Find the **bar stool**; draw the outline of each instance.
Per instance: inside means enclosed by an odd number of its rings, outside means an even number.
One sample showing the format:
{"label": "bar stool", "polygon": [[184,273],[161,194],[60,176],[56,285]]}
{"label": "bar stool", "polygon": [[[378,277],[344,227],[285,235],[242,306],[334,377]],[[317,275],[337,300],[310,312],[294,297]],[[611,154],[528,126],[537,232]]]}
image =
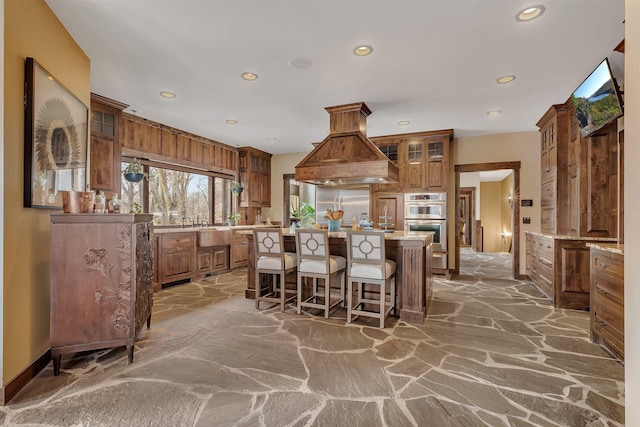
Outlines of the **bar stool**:
{"label": "bar stool", "polygon": [[[282,312],[285,310],[285,305],[295,299],[297,294],[295,289],[289,290],[286,289],[286,275],[297,270],[296,254],[284,251],[282,231],[279,227],[270,229],[262,228],[253,230],[254,242],[255,278],[255,286],[256,290],[255,303],[256,309],[259,309],[259,305],[261,301],[265,301],[280,304]],[[263,288],[260,279],[261,274],[271,275],[271,280],[267,282],[267,287]],[[287,294],[293,295],[287,298]],[[268,292],[263,294],[264,289]]]}
{"label": "bar stool", "polygon": [[[396,315],[396,265],[394,261],[385,259],[385,240],[383,232],[369,231],[347,231],[347,279],[348,283],[347,296],[347,324],[359,316],[371,317],[380,319],[380,328],[384,328],[384,323],[386,318],[392,310]],[[379,286],[379,299],[365,298],[364,284],[375,285]],[[353,297],[353,282],[357,282],[357,298],[354,306]],[[365,292],[373,292],[370,285]],[[378,310],[370,309],[371,306],[375,306]],[[387,301],[387,289],[390,293]]]}
{"label": "bar stool", "polygon": [[[343,256],[329,255],[329,239],[327,230],[303,229],[296,229],[296,251],[298,259],[297,278],[297,313],[301,314],[302,307],[314,308],[323,310],[325,319],[329,317],[329,312],[337,305],[342,303],[344,306],[346,260]],[[307,299],[303,298],[305,278],[312,278],[312,294]],[[331,279],[340,275],[340,295],[331,292]],[[319,279],[323,280],[323,290],[319,290]]]}

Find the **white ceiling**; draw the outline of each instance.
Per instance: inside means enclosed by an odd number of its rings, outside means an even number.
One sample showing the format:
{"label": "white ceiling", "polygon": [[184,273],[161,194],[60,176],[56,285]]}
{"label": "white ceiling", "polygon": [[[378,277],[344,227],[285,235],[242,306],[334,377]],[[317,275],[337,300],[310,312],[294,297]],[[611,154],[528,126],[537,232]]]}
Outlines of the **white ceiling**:
{"label": "white ceiling", "polygon": [[[250,145],[271,153],[306,152],[326,136],[330,119],[324,107],[364,101],[372,111],[367,132],[371,136],[454,128],[456,137],[536,130],[535,124],[551,104],[564,102],[578,85],[607,56],[611,61],[613,73],[622,85],[624,67],[623,55],[612,50],[624,37],[624,0],[548,0],[534,1],[492,0],[59,0],[45,0],[91,60],[91,91],[128,104],[137,115],[234,146]],[[543,4],[547,11],[532,22],[516,22],[516,13],[533,4]],[[358,44],[373,45],[372,55],[357,58],[351,51]],[[289,62],[300,57],[311,61],[310,69],[293,68]],[[510,74],[517,75],[515,82],[498,86],[497,77]],[[246,70],[260,75],[258,79],[248,83],[239,77]],[[162,90],[178,94],[172,101],[159,97]],[[485,114],[493,108],[504,112],[495,118]],[[226,125],[227,118],[239,121],[237,125]],[[411,121],[408,126],[397,126],[400,120]]]}

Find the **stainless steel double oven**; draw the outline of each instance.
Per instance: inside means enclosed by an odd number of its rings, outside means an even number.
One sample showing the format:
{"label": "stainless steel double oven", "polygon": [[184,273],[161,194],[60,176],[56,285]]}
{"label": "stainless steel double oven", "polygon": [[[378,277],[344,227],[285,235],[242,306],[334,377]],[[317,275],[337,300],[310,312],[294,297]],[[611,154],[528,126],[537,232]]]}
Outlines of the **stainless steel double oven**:
{"label": "stainless steel double oven", "polygon": [[433,267],[439,269],[447,269],[447,212],[446,193],[411,193],[404,196],[405,207],[404,212],[404,230],[409,233],[434,232],[433,243]]}

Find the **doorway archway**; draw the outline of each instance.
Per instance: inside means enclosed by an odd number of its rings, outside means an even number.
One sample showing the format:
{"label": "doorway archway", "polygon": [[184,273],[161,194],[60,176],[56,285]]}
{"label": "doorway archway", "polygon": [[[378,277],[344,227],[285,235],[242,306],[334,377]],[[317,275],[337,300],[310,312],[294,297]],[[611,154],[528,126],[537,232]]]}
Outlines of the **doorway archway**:
{"label": "doorway archway", "polygon": [[[455,175],[455,208],[454,212],[460,212],[460,174],[466,172],[480,172],[504,169],[511,169],[513,172],[513,185],[514,195],[520,195],[520,175],[521,161],[516,161],[512,162],[500,162],[454,165]],[[513,228],[512,243],[513,247],[512,258],[512,274],[515,279],[522,279],[525,277],[520,274],[519,270],[520,260],[520,204],[517,196],[512,205],[513,213]],[[454,273],[460,275],[460,241],[459,237],[461,232],[459,221],[454,221],[455,225],[455,236],[454,243],[456,255]]]}

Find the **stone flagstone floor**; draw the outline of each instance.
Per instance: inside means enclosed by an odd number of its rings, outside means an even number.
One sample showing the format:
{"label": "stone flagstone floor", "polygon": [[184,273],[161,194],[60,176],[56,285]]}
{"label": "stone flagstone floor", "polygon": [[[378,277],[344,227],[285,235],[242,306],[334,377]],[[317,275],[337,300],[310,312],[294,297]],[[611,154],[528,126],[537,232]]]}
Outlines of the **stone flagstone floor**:
{"label": "stone flagstone floor", "polygon": [[588,340],[589,313],[554,309],[529,282],[510,279],[510,255],[464,253],[462,274],[449,280],[437,280],[429,316],[424,326],[414,326],[392,319],[383,331],[365,320],[346,326],[344,310],[328,320],[308,314],[299,317],[292,308],[284,313],[272,309],[256,311],[252,301],[243,297],[247,272],[240,271],[163,290],[156,294],[151,329],[142,331],[132,365],[128,365],[125,348],[63,356],[61,375],[54,377],[51,364],[5,407],[0,407],[0,424],[10,426],[436,426],[624,426],[624,366]]}

